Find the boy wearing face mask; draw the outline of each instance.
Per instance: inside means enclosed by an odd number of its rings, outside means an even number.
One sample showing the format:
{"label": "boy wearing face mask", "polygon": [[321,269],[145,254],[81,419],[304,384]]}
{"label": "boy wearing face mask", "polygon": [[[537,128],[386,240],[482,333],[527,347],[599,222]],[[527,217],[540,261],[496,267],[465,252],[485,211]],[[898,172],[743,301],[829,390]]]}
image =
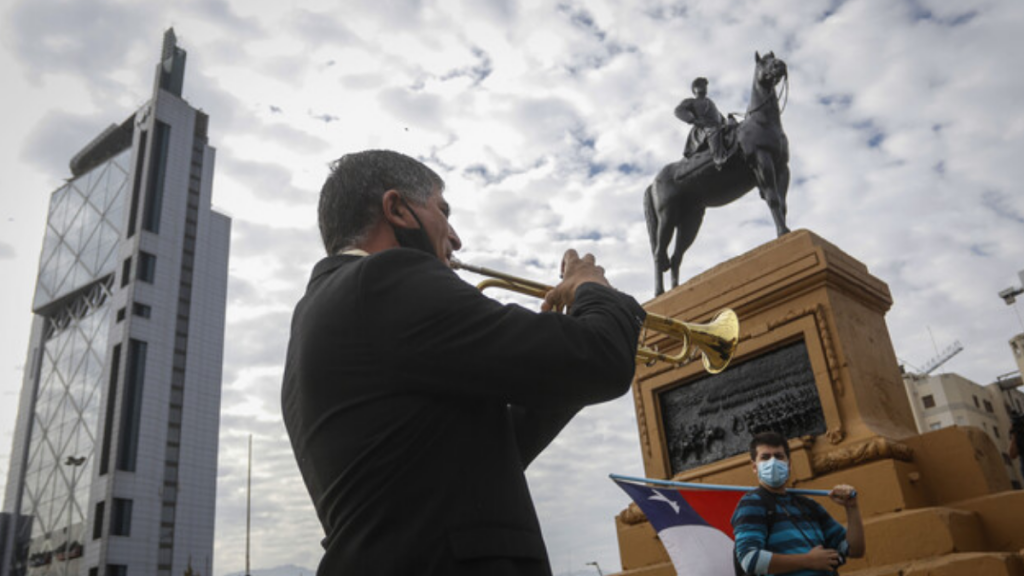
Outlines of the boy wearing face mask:
{"label": "boy wearing face mask", "polygon": [[790,451],[786,439],[775,431],[756,434],[750,444],[751,467],[759,482],[759,488],[745,495],[739,502],[732,518],[739,571],[746,574],[761,575],[765,574],[803,576],[835,574],[838,566],[842,565],[847,557],[862,557],[865,549],[862,520],[854,488],[848,485],[838,485],[828,494],[832,501],[846,508],[848,529],[837,522],[818,503],[799,495],[787,493],[786,484],[789,478]]}

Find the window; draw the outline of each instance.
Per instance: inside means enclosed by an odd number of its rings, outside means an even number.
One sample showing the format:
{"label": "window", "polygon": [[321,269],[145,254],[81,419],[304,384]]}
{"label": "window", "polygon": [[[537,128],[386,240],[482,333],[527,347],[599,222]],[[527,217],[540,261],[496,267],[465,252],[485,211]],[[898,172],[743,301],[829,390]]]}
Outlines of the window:
{"label": "window", "polygon": [[106,576],[127,576],[127,567],[124,565],[108,564],[106,568]]}
{"label": "window", "polygon": [[925,408],[931,408],[935,407],[935,403],[933,395],[927,395],[922,397],[922,402]]}
{"label": "window", "polygon": [[121,283],[121,287],[127,286],[130,280],[131,266],[131,257],[129,257],[124,260],[122,268]]}
{"label": "window", "polygon": [[99,473],[101,476],[107,474],[109,469],[110,451],[112,439],[111,436],[114,416],[120,366],[121,344],[116,344],[113,349],[110,367],[110,373],[106,411],[104,425],[104,430],[101,451],[101,460]]}
{"label": "window", "polygon": [[153,145],[145,196],[142,225],[143,230],[159,234],[159,226],[164,188],[164,184],[167,168],[167,160],[169,149],[170,126],[157,120],[153,141]]}
{"label": "window", "polygon": [[[176,483],[178,476],[178,468],[177,463],[169,462],[165,464],[164,483]],[[164,520],[169,522],[173,522],[173,515],[170,520]]]}
{"label": "window", "polygon": [[980,408],[980,404],[977,396],[976,395],[972,395],[973,401],[976,407],[976,408]]}
{"label": "window", "polygon": [[129,221],[127,233],[127,237],[130,238],[134,235],[136,227],[136,217],[138,210],[143,170],[147,147],[147,132],[143,130],[140,134],[140,139],[137,151],[136,162],[130,207]]}
{"label": "window", "polygon": [[111,514],[110,534],[118,536],[130,536],[131,528],[131,521],[133,502],[129,499],[114,498]]}
{"label": "window", "polygon": [[992,404],[988,399],[984,400],[984,404],[986,412],[990,413],[994,413],[994,409]]}
{"label": "window", "polygon": [[141,412],[142,392],[145,375],[147,344],[142,341],[131,339],[129,345],[124,387],[117,465],[118,470],[135,471]]}
{"label": "window", "polygon": [[1012,462],[1008,454],[1004,452],[1001,454],[1004,461],[1005,465],[1010,466],[1012,466]]}
{"label": "window", "polygon": [[104,518],[105,506],[105,501],[101,501],[96,504],[95,508],[93,532],[93,541],[102,537],[102,527]]}
{"label": "window", "polygon": [[941,422],[934,422],[930,424],[929,429],[932,430],[937,430],[941,428],[942,427]]}
{"label": "window", "polygon": [[994,435],[996,438],[1000,438],[1000,435],[997,426],[993,425],[993,426],[992,430]]}
{"label": "window", "polygon": [[123,308],[118,309],[116,313],[116,322],[120,322],[124,321],[126,314],[125,308],[121,307]]}
{"label": "window", "polygon": [[144,318],[151,318],[151,307],[147,305],[135,302],[137,303],[133,303],[132,309],[133,315],[138,316]]}
{"label": "window", "polygon": [[164,523],[173,524],[175,519],[175,508],[173,504],[164,503],[161,509],[161,522]]}
{"label": "window", "polygon": [[139,252],[139,260],[137,272],[137,278],[141,281],[149,283],[153,283],[155,278],[156,256],[152,254],[142,251]]}

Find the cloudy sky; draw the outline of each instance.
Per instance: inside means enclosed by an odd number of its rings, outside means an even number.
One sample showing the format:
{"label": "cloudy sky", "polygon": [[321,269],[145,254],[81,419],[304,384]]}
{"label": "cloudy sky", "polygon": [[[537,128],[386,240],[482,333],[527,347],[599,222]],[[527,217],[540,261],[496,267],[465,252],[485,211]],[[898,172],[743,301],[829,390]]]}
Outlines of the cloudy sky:
{"label": "cloudy sky", "polygon": [[[958,339],[966,349],[943,367],[983,384],[1016,369],[1006,341],[1023,330],[1021,304],[1006,306],[996,292],[1022,283],[1016,272],[1024,268],[1024,161],[1024,78],[1018,67],[1024,48],[1024,3],[1010,0],[825,1],[463,0],[230,1],[1,0],[0,10],[0,271],[3,281],[0,315],[0,483],[6,478],[14,413],[30,325],[30,307],[49,194],[69,175],[66,161],[104,127],[122,120],[148,99],[163,31],[173,25],[188,57],[184,96],[211,116],[210,138],[217,149],[214,207],[234,218],[225,361],[215,574],[243,569],[245,456],[247,434],[255,435],[253,567],[318,564],[321,534],[294,465],[279,414],[279,386],[289,313],[321,251],[315,217],[316,196],[331,160],[348,151],[383,146],[422,158],[445,178],[467,261],[553,281],[561,254],[568,246],[595,253],[616,286],[644,301],[653,295],[652,268],[641,204],[642,192],[660,166],[679,157],[688,129],[671,114],[696,75],[711,78],[710,94],[723,112],[745,111],[756,51],[772,51],[789,63],[790,91],[783,119],[792,146],[789,226],[810,229],[861,261],[890,287],[895,303],[887,318],[898,357],[918,366]],[[529,475],[556,573],[594,573],[585,563],[597,560],[606,571],[619,568],[613,518],[627,503],[606,475],[642,473],[633,408],[629,397],[586,410],[532,468]],[[755,192],[727,207],[708,212],[702,232],[682,264],[685,279],[774,238],[769,210]]]}

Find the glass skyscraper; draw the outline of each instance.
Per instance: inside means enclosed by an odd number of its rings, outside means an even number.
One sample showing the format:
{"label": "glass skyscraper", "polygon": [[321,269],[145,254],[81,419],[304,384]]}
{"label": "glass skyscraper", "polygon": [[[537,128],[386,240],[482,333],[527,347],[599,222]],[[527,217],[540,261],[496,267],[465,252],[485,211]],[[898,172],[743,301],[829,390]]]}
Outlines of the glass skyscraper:
{"label": "glass skyscraper", "polygon": [[152,99],[121,124],[112,125],[70,160],[71,179],[51,196],[33,305],[34,316],[0,528],[0,576],[100,575],[209,573],[212,559],[221,376],[230,219],[210,209],[214,155],[207,138],[208,117],[181,99],[186,55],[168,29],[157,68]]}

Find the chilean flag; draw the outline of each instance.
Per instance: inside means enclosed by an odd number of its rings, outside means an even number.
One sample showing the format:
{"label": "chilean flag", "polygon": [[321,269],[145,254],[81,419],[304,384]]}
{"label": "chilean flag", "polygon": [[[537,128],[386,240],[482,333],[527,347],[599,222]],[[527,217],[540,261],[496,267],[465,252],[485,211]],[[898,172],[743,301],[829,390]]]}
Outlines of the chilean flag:
{"label": "chilean flag", "polygon": [[733,559],[734,541],[731,518],[739,500],[745,495],[745,491],[731,491],[651,487],[612,478],[629,495],[645,514],[665,547],[679,576],[734,576],[735,572]]}

